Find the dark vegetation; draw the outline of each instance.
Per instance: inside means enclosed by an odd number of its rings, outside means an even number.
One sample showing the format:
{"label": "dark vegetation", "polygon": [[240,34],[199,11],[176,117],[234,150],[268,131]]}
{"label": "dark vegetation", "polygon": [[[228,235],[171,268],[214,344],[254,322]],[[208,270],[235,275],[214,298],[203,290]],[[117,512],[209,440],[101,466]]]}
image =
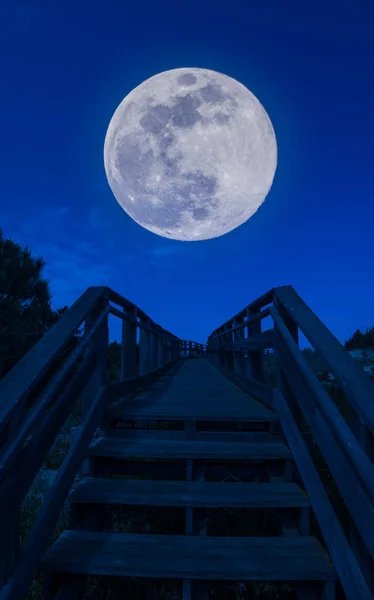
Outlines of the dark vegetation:
{"label": "dark vegetation", "polygon": [[[30,249],[22,247],[13,240],[5,239],[0,229],[0,379],[6,375],[13,367],[65,312],[67,307],[56,310],[51,309],[51,296],[48,283],[43,277],[44,259],[32,257]],[[120,507],[107,513],[107,528],[117,531],[164,533],[182,533],[184,525],[182,512],[178,509]],[[160,599],[179,600],[181,596],[181,586],[178,582],[146,581],[129,580],[124,585],[114,578],[104,580],[99,577],[90,577],[87,584],[85,600],[113,599],[127,597],[152,600]],[[208,530],[211,535],[269,535],[274,534],[277,520],[273,510],[252,511],[250,515],[244,510],[222,510],[220,516],[217,510],[208,513]],[[290,600],[296,597],[293,585],[262,582],[245,584],[236,583],[215,584],[210,596],[217,600],[243,600],[251,598]],[[71,428],[80,424],[80,402],[78,398],[75,410],[63,426],[59,435],[45,460],[44,469],[51,471],[59,468],[69,448]],[[302,351],[309,364],[325,387],[345,419],[348,406],[346,397],[336,382],[330,380],[328,367],[312,349]],[[314,460],[331,501],[344,527],[348,522],[347,511],[323,458],[314,443],[313,448]],[[41,493],[34,491],[21,509],[21,541],[27,537],[43,500]],[[115,341],[108,345],[107,364],[107,382],[111,383],[120,379],[121,345]],[[374,327],[362,332],[358,330],[344,343],[347,350],[374,348]],[[275,356],[269,351],[265,356],[265,377],[268,384],[274,386],[276,382]],[[28,598],[34,600],[41,598],[41,578],[37,573]],[[50,544],[68,524],[68,513],[66,509],[61,516]],[[312,533],[319,536],[318,525],[312,518]],[[82,332],[76,332],[72,345],[76,344]],[[61,363],[71,349],[71,345],[61,358]],[[304,423],[305,433],[309,431],[308,424]],[[139,361],[139,350],[137,346],[137,361]]]}
{"label": "dark vegetation", "polygon": [[51,296],[48,283],[42,276],[42,271],[45,263],[41,257],[33,257],[29,248],[23,248],[13,240],[5,239],[0,229],[0,378],[10,371],[13,367],[44,334],[60,317],[67,310],[67,306],[56,311],[51,308]]}
{"label": "dark vegetation", "polygon": [[374,326],[370,328],[366,328],[364,332],[360,331],[359,329],[355,331],[353,335],[345,342],[345,347],[349,350],[361,349],[364,350],[368,348],[374,348]]}

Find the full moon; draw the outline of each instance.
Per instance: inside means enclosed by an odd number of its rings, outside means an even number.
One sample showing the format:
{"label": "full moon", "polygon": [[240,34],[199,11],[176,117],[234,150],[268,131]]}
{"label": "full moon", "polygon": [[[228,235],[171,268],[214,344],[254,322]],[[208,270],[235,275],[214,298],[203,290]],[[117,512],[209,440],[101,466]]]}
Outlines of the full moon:
{"label": "full moon", "polygon": [[148,79],[131,91],[119,105],[109,124],[104,145],[104,165],[110,187],[119,204],[130,217],[141,226],[158,235],[177,240],[192,241],[205,240],[221,236],[235,229],[249,219],[264,201],[272,185],[277,163],[277,145],[274,130],[266,111],[256,97],[243,85],[229,76],[210,70],[198,68],[181,68],[162,72]]}

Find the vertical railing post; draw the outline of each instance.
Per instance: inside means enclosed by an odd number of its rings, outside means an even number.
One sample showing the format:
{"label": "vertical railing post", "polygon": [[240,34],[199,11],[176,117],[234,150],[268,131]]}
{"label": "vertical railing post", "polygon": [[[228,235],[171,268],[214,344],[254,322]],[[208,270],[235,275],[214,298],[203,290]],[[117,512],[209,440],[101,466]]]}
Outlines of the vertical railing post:
{"label": "vertical railing post", "polygon": [[122,321],[122,333],[121,356],[121,380],[123,381],[132,377],[136,377],[137,373],[136,354],[136,337],[137,323],[136,310],[135,306],[130,308],[124,308],[123,312],[125,318]]}
{"label": "vertical railing post", "polygon": [[[244,352],[243,351],[239,352],[234,352],[234,370],[240,374],[245,376],[246,367],[245,363]],[[234,342],[238,342],[244,338],[244,327],[243,329],[235,330],[234,333]],[[234,321],[234,326],[241,325],[244,321],[244,317],[237,317]]]}
{"label": "vertical railing post", "polygon": [[216,337],[217,345],[217,352],[218,350],[217,357],[217,361],[218,367],[225,366],[224,354],[222,348],[224,342],[222,334],[222,328],[220,328],[217,332],[217,339]]}
{"label": "vertical railing post", "polygon": [[[257,350],[248,350],[248,366],[247,373],[249,377],[258,381],[264,382],[264,372],[263,349]],[[262,327],[261,318],[251,323],[248,323],[247,328],[247,335],[249,339],[253,336],[260,335],[262,331]],[[249,308],[247,308],[247,314],[248,320],[252,318],[255,313]]]}
{"label": "vertical railing post", "polygon": [[[140,328],[139,351],[139,375],[145,375],[149,373],[151,369],[151,348],[150,344],[151,336],[150,331],[147,329]],[[149,420],[135,420],[135,426],[139,428],[148,428],[149,424]],[[148,328],[150,325],[150,318],[144,319],[143,317],[140,324],[144,325]]]}
{"label": "vertical railing post", "polygon": [[[293,417],[300,431],[302,432],[303,413],[283,370],[278,363],[277,376],[277,387],[286,400]],[[289,331],[296,344],[299,345],[299,333],[298,326],[295,320],[290,316],[274,294],[273,301],[274,306],[277,310],[283,322]],[[280,356],[283,351],[278,342],[276,336],[275,349],[276,355]],[[312,449],[312,440],[309,435],[305,441],[309,449]],[[277,332],[277,326],[274,324],[275,331]]]}
{"label": "vertical railing post", "polygon": [[158,341],[156,331],[150,333],[150,370],[152,371],[157,369],[158,367]]}
{"label": "vertical railing post", "polygon": [[172,342],[170,338],[168,338],[167,343],[167,362],[170,363],[172,359]]}
{"label": "vertical railing post", "polygon": [[[229,349],[228,348],[225,352],[225,365],[227,369],[233,370],[234,368],[234,353]],[[232,344],[233,340],[233,334],[231,331],[227,331],[227,332],[224,337],[225,339],[225,344],[230,348]],[[225,326],[225,330],[230,330],[232,326],[233,321],[231,321]]]}
{"label": "vertical railing post", "polygon": [[[140,345],[139,349],[140,353],[139,360],[139,374],[142,375],[146,374],[150,372],[150,332],[146,329],[140,328]],[[144,326],[149,326],[149,319],[141,321]]]}
{"label": "vertical railing post", "polygon": [[160,336],[159,336],[157,341],[158,349],[157,356],[158,354],[158,367],[161,368],[165,365],[165,359],[164,342],[164,338]]}
{"label": "vertical railing post", "polygon": [[220,349],[221,342],[217,332],[217,336],[214,340],[214,344],[213,348],[215,351],[214,355],[215,365],[219,369],[222,364],[222,359]]}
{"label": "vertical railing post", "polygon": [[222,326],[219,330],[220,338],[219,337],[220,347],[219,345],[220,351],[220,364],[224,367],[226,367],[226,354],[224,348],[224,346],[226,342],[226,337],[224,334],[224,329]]}
{"label": "vertical railing post", "polygon": [[[84,357],[87,357],[96,347],[98,351],[98,356],[97,361],[93,368],[91,377],[90,377],[84,390],[81,395],[81,421],[82,423],[91,407],[93,401],[101,389],[106,383],[107,352],[109,339],[108,317],[108,315],[91,340],[89,346],[85,349]],[[84,336],[88,336],[99,316],[109,303],[109,289],[101,297],[91,309],[86,317],[84,327]],[[82,462],[80,470],[80,476],[93,474],[94,466],[94,459],[87,459]],[[71,429],[71,436],[72,442],[79,434],[79,427]],[[105,423],[105,417],[103,417],[101,425]]]}
{"label": "vertical railing post", "polygon": [[[85,356],[89,355],[92,351],[93,347],[97,346],[99,351],[99,356],[95,367],[82,395],[82,400],[81,419],[83,420],[90,408],[93,400],[99,390],[106,384],[106,368],[108,341],[109,337],[108,324],[108,316],[94,336],[85,352]],[[86,316],[84,328],[84,337],[89,334],[97,319],[104,309],[108,306],[109,300],[108,293],[105,293]]]}
{"label": "vertical railing post", "polygon": [[173,362],[174,362],[178,360],[179,346],[179,341],[178,339],[174,339],[172,343],[173,348],[172,351],[172,358]]}

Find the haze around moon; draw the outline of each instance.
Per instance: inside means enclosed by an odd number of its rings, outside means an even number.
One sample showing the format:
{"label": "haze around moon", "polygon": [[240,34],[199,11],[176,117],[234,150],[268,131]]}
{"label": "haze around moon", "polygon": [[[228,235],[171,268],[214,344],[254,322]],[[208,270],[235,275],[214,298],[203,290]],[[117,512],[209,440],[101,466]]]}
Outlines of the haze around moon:
{"label": "haze around moon", "polygon": [[214,71],[200,68],[181,68],[162,72],[148,79],[131,91],[119,105],[109,124],[104,145],[104,165],[109,185],[119,204],[134,221],[155,234],[168,238],[187,241],[205,240],[221,236],[240,226],[253,215],[264,201],[271,187],[277,164],[277,143],[272,123],[260,102],[246,87],[232,78]]}

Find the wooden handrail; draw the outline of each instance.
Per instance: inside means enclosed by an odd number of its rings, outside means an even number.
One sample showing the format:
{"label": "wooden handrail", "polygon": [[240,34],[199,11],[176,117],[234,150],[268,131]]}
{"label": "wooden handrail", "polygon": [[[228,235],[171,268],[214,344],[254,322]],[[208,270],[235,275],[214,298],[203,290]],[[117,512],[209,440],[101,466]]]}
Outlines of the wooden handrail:
{"label": "wooden handrail", "polygon": [[[224,328],[228,328],[226,332],[230,331],[231,323],[235,321],[235,320],[246,319],[249,312],[253,313],[257,313],[254,319],[266,317],[265,310],[259,311],[271,303],[273,298],[274,290],[272,289],[265,294],[250,304],[240,311],[234,316],[217,328],[211,333],[209,337],[212,337],[221,332]],[[248,322],[246,322],[237,328],[240,328],[248,324]]]}
{"label": "wooden handrail", "polygon": [[[204,355],[205,345],[182,340],[157,324],[137,306],[107,287],[90,287],[0,383],[0,431],[2,435],[0,454],[0,508],[3,545],[0,551],[0,576],[1,598],[17,598],[27,590],[77,470],[95,431],[100,425],[101,414],[115,398],[112,387],[106,385],[105,376],[108,339],[108,316],[111,312],[123,322],[122,359],[131,357],[130,365],[135,364],[135,372],[131,373],[121,367],[122,382],[114,388],[118,393],[155,380],[185,353]],[[82,402],[81,417],[82,422],[77,435],[28,537],[19,560],[19,535],[16,517],[30,487],[55,439],[80,397]],[[138,371],[135,361],[137,340],[136,329],[140,330],[140,363]],[[84,323],[84,334],[71,349],[69,345],[75,334]],[[57,362],[68,347],[69,352],[61,364]],[[6,517],[10,514],[14,515],[14,523]],[[122,307],[122,312],[110,303]]]}
{"label": "wooden handrail", "polygon": [[28,536],[24,546],[21,560],[12,576],[4,587],[1,593],[1,600],[10,600],[23,597],[27,592],[32,577],[39,564],[58,517],[74,480],[76,473],[94,434],[97,424],[106,404],[106,391],[103,387],[97,393],[88,413],[82,423],[80,435],[73,443],[59,470],[58,474],[41,507],[31,531]]}
{"label": "wooden handrail", "polygon": [[58,394],[62,386],[72,372],[75,367],[77,362],[86,350],[97,331],[103,323],[110,309],[106,307],[99,317],[95,325],[90,331],[88,335],[81,338],[77,346],[68,357],[47,386],[38,400],[16,430],[14,435],[9,441],[0,455],[0,482],[4,477],[12,465],[18,453],[23,447],[27,437],[50,404],[52,399]]}
{"label": "wooden handrail", "polygon": [[[215,366],[241,388],[247,391],[276,411],[306,487],[334,563],[348,598],[372,598],[367,583],[371,581],[369,555],[374,559],[374,450],[367,428],[374,434],[374,384],[333,335],[305,303],[291,286],[281,286],[273,289],[213,331],[208,340],[208,356]],[[307,421],[313,436],[334,479],[350,515],[352,552],[343,534],[334,512],[322,491],[322,486],[304,443],[304,435],[300,429],[303,422],[302,416]],[[298,345],[298,332],[299,328],[318,354],[325,359],[353,410],[347,423],[310,366]],[[271,398],[267,397],[263,368],[263,350],[272,339],[276,380],[271,389]],[[270,315],[274,324],[274,330],[261,331],[264,315]]]}
{"label": "wooden handrail", "polygon": [[[103,297],[108,294],[110,300],[125,308],[132,308],[136,306],[115,291],[105,287],[89,287],[58,321],[31,349],[0,382],[0,432],[16,416],[21,414],[26,398],[41,380],[51,366],[59,357],[74,334],[84,321],[88,314]],[[176,336],[151,321],[144,311],[136,307],[138,316],[149,321],[153,326],[136,321],[137,327],[150,331],[158,336],[175,340],[180,340]]]}
{"label": "wooden handrail", "polygon": [[329,365],[332,372],[341,385],[348,398],[361,418],[374,434],[374,384],[334,336],[305,303],[291,286],[275,288],[274,294],[287,312],[297,324],[305,336],[316,350],[323,356]]}
{"label": "wooden handrail", "polygon": [[274,404],[283,429],[306,488],[332,559],[344,589],[349,599],[362,600],[372,600],[372,595],[359,567],[357,560],[345,536],[341,526],[331,505],[326,491],[320,479],[317,471],[309,454],[302,436],[299,431],[286,401],[278,389],[274,391]]}
{"label": "wooden handrail", "polygon": [[17,411],[21,411],[27,395],[32,391],[55,360],[59,357],[76,330],[80,327],[90,309],[95,305],[102,295],[104,288],[98,287],[90,287],[81,296],[57,322],[31,349],[0,382],[0,430],[7,425],[9,421]]}
{"label": "wooden handrail", "polygon": [[287,353],[289,346],[283,345],[278,356],[281,367],[310,427],[314,437],[318,444],[326,462],[353,519],[369,551],[374,555],[374,466],[366,455],[325,390],[318,380],[310,370],[300,352],[300,361],[295,362],[295,351]]}
{"label": "wooden handrail", "polygon": [[293,360],[293,364],[298,368],[306,384],[312,392],[316,405],[323,413],[330,426],[332,434],[336,436],[339,440],[348,460],[351,461],[354,467],[369,491],[374,501],[374,466],[369,459],[347,425],[340,413],[324,388],[309,366],[305,358],[294,341],[291,335],[288,331],[275,307],[272,307],[271,313],[280,336]]}
{"label": "wooden handrail", "polygon": [[143,329],[151,332],[157,335],[166,337],[172,339],[179,340],[179,338],[156,323],[141,309],[118,293],[108,287],[109,300],[124,309],[129,311],[129,314],[135,307],[136,311],[136,319],[134,319],[123,312],[118,311],[115,307],[110,307],[112,313],[121,318],[131,322],[136,322],[139,329]]}
{"label": "wooden handrail", "polygon": [[[207,345],[180,338],[155,323],[144,311],[108,287],[90,287],[0,383],[0,432],[4,431],[0,460],[0,512],[3,516],[4,546],[19,533],[7,523],[7,515],[18,510],[49,449],[78,398],[82,397],[82,421],[78,434],[40,511],[17,565],[0,558],[0,584],[5,583],[0,598],[13,599],[25,592],[37,567],[76,472],[104,412],[108,419],[116,417],[116,410],[110,405],[143,385],[148,385],[184,356],[208,356],[215,366],[235,383],[278,412],[284,432],[306,486],[319,523],[348,598],[370,598],[362,573],[362,561],[350,548],[313,467],[293,410],[296,404],[303,414],[333,476],[365,546],[374,559],[374,465],[366,453],[366,448],[354,434],[309,366],[298,346],[297,333],[299,328],[314,347],[325,359],[362,422],[374,433],[374,385],[332,334],[290,286],[282,286],[269,291],[212,332]],[[110,313],[122,320],[122,352],[121,381],[108,386],[105,380],[105,366],[108,341],[108,317]],[[276,360],[277,378],[275,389],[264,376],[264,350],[271,347]],[[52,376],[52,370],[76,332],[84,323],[84,335]],[[270,316],[275,328],[262,331],[263,319]],[[140,361],[136,363],[137,329],[140,329]],[[33,404],[25,410],[32,394]]]}

